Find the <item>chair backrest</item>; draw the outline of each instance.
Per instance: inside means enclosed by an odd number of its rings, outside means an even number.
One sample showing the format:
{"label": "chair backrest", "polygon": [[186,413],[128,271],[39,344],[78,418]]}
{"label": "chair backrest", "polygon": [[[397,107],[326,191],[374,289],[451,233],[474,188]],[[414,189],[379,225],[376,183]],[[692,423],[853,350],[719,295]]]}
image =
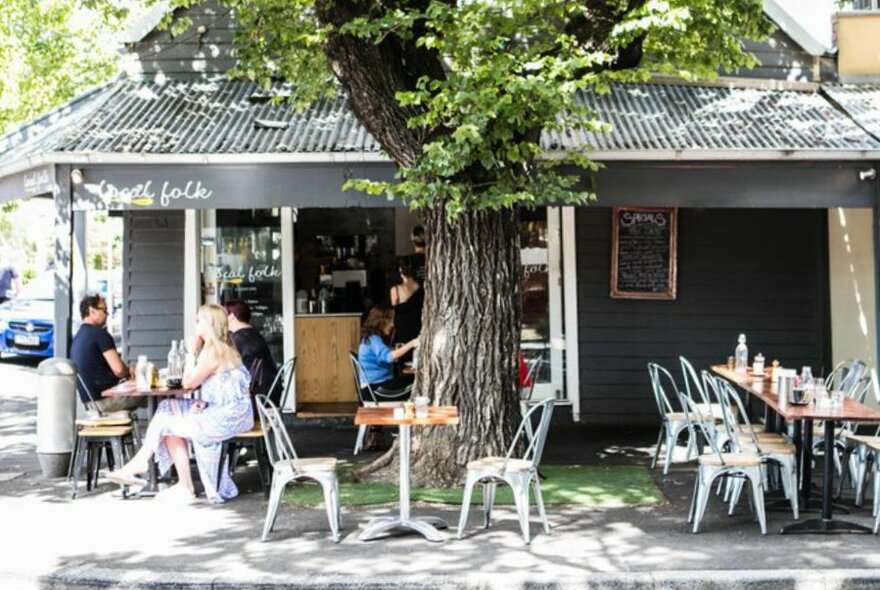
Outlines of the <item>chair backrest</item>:
{"label": "chair backrest", "polygon": [[530,401],[532,398],[536,383],[537,383],[538,371],[542,361],[541,357],[536,357],[529,365],[525,379],[525,385],[520,388],[520,398],[524,401]]}
{"label": "chair backrest", "polygon": [[268,394],[271,401],[279,408],[283,410],[286,406],[288,398],[290,393],[296,366],[296,356],[293,356],[282,364],[275,376],[268,390]]}
{"label": "chair backrest", "polygon": [[[98,414],[98,415],[103,417],[105,414],[101,411],[100,406],[97,402],[95,397],[81,375],[77,371],[76,376],[77,380],[80,386],[85,393],[89,400],[89,404],[84,404],[88,410],[93,408]],[[91,405],[91,408],[88,406]]]}
{"label": "chair backrest", "polygon": [[279,461],[298,458],[295,449],[288,433],[283,423],[281,413],[272,401],[265,394],[260,394],[255,397],[267,454],[273,466]]}
{"label": "chair backrest", "polygon": [[[367,381],[359,362],[357,354],[353,351],[349,351],[350,360],[354,381],[359,403],[362,407],[366,401],[374,402],[376,398],[368,381]],[[369,394],[370,400],[364,400],[364,389]]]}
{"label": "chair backrest", "polygon": [[692,399],[694,399],[692,388],[699,394],[699,399],[696,403],[711,403],[693,366],[684,356],[680,356],[679,358],[683,375],[686,395]]}
{"label": "chair backrest", "polygon": [[741,397],[735,388],[727,381],[719,378],[718,382],[720,391],[725,400],[725,405],[729,408],[736,408],[736,413],[730,412],[729,415],[732,420],[730,438],[735,452],[742,452],[743,448],[742,441],[740,437],[741,432],[739,418],[741,418],[750,442],[759,454],[761,451],[757,436],[750,421],[744,404]]}
{"label": "chair backrest", "polygon": [[844,392],[845,395],[851,396],[853,390],[867,370],[866,364],[861,361],[852,359],[839,362],[825,380],[825,385],[828,390],[838,390]]}
{"label": "chair backrest", "polygon": [[701,374],[704,389],[716,399],[721,409],[721,418],[728,440],[732,441],[733,446],[738,447],[739,424],[737,418],[737,414],[733,411],[731,401],[726,394],[727,381],[704,370]]}
{"label": "chair backrest", "polygon": [[661,418],[665,418],[667,414],[674,413],[672,402],[670,402],[670,396],[663,384],[664,380],[667,382],[667,386],[671,387],[673,399],[677,399],[679,391],[676,383],[671,373],[659,364],[655,363],[647,363],[648,370],[656,402]]}
{"label": "chair backrest", "polygon": [[725,465],[723,456],[714,439],[705,429],[707,423],[712,425],[713,421],[704,417],[694,401],[684,393],[679,393],[679,398],[684,412],[689,433],[692,441],[697,442],[697,431],[699,430],[703,437],[707,441],[712,452],[718,459],[722,465]]}
{"label": "chair backrest", "polygon": [[[534,405],[525,415],[522,419],[516,434],[509,448],[505,458],[505,462],[511,458],[516,449],[519,440],[522,436],[528,443],[524,452],[520,458],[531,462],[531,466],[535,469],[539,466],[548,433],[555,402],[554,398],[548,398]],[[537,427],[533,429],[530,439],[527,435],[528,429],[527,425],[531,423],[533,417],[535,413],[540,413],[540,419]]]}
{"label": "chair backrest", "polygon": [[862,380],[867,372],[867,365],[863,362],[856,359],[849,367],[849,369],[841,381],[840,388],[846,396],[853,398],[860,395],[867,392]]}

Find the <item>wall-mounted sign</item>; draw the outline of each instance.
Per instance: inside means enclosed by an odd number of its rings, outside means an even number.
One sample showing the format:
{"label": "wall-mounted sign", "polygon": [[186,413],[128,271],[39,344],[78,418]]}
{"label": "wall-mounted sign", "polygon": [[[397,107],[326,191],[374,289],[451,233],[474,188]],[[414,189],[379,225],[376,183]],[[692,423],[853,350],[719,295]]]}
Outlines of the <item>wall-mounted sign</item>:
{"label": "wall-mounted sign", "polygon": [[613,207],[612,219],[611,297],[631,299],[656,299],[671,300],[676,298],[677,268],[677,209],[671,208]]}
{"label": "wall-mounted sign", "polygon": [[140,183],[119,186],[102,179],[99,183],[85,184],[86,190],[100,199],[107,208],[132,208],[145,207],[156,208],[157,204],[161,208],[167,208],[173,203],[182,199],[186,201],[202,201],[210,199],[214,193],[201,181],[186,181],[178,184],[167,181],[155,184],[150,180]]}
{"label": "wall-mounted sign", "polygon": [[28,197],[52,192],[54,186],[53,174],[51,169],[45,168],[25,172],[22,176],[22,182],[23,194]]}

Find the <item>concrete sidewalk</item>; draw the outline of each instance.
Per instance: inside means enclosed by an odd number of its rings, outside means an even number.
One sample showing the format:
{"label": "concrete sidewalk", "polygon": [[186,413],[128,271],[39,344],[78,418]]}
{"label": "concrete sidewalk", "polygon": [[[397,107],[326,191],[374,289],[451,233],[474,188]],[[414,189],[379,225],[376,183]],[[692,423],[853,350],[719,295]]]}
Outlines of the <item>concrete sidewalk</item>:
{"label": "concrete sidewalk", "polygon": [[[363,543],[357,540],[358,528],[373,516],[391,513],[394,505],[342,510],[343,540],[338,545],[331,542],[323,509],[282,508],[270,542],[259,542],[267,502],[257,488],[254,469],[236,473],[247,493],[221,507],[199,502],[181,507],[155,500],[122,500],[114,495],[115,487],[106,482],[71,502],[66,482],[42,480],[34,454],[35,380],[32,369],[0,363],[0,497],[4,536],[0,562],[0,588],[339,588],[798,588],[880,588],[880,540],[873,536],[779,536],[778,527],[792,521],[788,512],[769,512],[769,535],[762,537],[743,506],[738,516],[727,518],[719,502],[712,502],[701,535],[690,535],[685,520],[694,467],[680,464],[665,478],[655,472],[668,501],[659,507],[586,509],[582,507],[547,507],[553,530],[546,536],[533,516],[533,543],[523,546],[513,507],[498,507],[493,528],[483,531],[474,512],[466,538],[433,545],[414,535]],[[655,431],[599,433],[588,429],[559,427],[548,442],[547,463],[646,463]],[[295,440],[303,456],[333,452],[350,458],[354,429],[298,429]],[[435,515],[457,523],[457,506],[414,505],[414,513]],[[851,519],[869,524],[869,511],[857,510]]]}

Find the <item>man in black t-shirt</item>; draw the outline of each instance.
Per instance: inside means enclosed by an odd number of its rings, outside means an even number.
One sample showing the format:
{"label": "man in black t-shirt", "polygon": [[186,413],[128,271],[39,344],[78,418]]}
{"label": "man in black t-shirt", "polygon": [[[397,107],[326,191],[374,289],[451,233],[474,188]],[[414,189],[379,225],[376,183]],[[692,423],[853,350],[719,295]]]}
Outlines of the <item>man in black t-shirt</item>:
{"label": "man in black t-shirt", "polygon": [[[99,399],[101,392],[117,384],[119,380],[129,376],[128,368],[122,360],[115,346],[113,339],[105,328],[108,313],[105,300],[98,294],[87,294],[80,303],[81,326],[71,343],[70,358],[77,366],[77,370],[91,393],[95,398],[101,411],[110,412],[133,409],[145,405],[145,399],[128,397]],[[90,405],[89,395],[82,389],[82,385],[78,382],[77,389],[84,404]]]}
{"label": "man in black t-shirt", "polygon": [[[260,393],[266,394],[277,374],[277,367],[265,340],[256,328],[250,325],[251,314],[248,304],[242,300],[231,300],[223,304],[228,314],[228,321],[232,339],[242,358],[243,365],[251,372],[252,381],[256,384],[256,390]],[[280,391],[272,391],[270,396],[275,404],[279,403]]]}

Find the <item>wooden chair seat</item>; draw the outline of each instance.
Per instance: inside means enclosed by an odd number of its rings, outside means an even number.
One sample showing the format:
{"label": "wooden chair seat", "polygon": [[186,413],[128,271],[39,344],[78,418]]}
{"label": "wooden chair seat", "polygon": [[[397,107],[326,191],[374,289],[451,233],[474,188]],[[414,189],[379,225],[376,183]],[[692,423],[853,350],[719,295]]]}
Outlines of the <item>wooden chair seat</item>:
{"label": "wooden chair seat", "polygon": [[99,418],[84,418],[75,420],[75,425],[79,427],[99,427],[122,426],[130,426],[133,421],[129,418],[97,417]]}
{"label": "wooden chair seat", "polygon": [[82,429],[77,432],[78,436],[86,438],[101,437],[122,437],[130,435],[133,431],[131,426],[101,426],[99,427],[87,427]]}
{"label": "wooden chair seat", "polygon": [[[766,443],[759,440],[761,452],[766,455],[773,454],[779,454],[794,455],[796,452],[796,448],[794,444],[790,443]],[[747,452],[756,452],[756,450],[752,444],[744,445]]]}
{"label": "wooden chair seat", "polygon": [[851,434],[846,438],[851,441],[859,444],[863,444],[875,451],[880,451],[880,436],[859,435]]}
{"label": "wooden chair seat", "polygon": [[239,434],[234,438],[263,438],[263,433],[262,426],[257,422],[252,429],[248,431]]}
{"label": "wooden chair seat", "polygon": [[532,462],[527,460],[511,458],[506,460],[506,466],[504,457],[497,457],[489,456],[468,463],[467,468],[469,471],[474,470],[484,472],[494,472],[498,473],[509,472],[520,472],[527,471],[532,467]]}
{"label": "wooden chair seat", "polygon": [[301,473],[319,471],[335,471],[338,461],[336,458],[328,457],[317,457],[313,458],[293,459],[277,461],[274,466],[275,471],[281,473]]}
{"label": "wooden chair seat", "polygon": [[719,467],[723,466],[738,467],[748,467],[761,465],[761,457],[755,453],[725,453],[719,457],[713,454],[700,456],[699,461],[700,465]]}

